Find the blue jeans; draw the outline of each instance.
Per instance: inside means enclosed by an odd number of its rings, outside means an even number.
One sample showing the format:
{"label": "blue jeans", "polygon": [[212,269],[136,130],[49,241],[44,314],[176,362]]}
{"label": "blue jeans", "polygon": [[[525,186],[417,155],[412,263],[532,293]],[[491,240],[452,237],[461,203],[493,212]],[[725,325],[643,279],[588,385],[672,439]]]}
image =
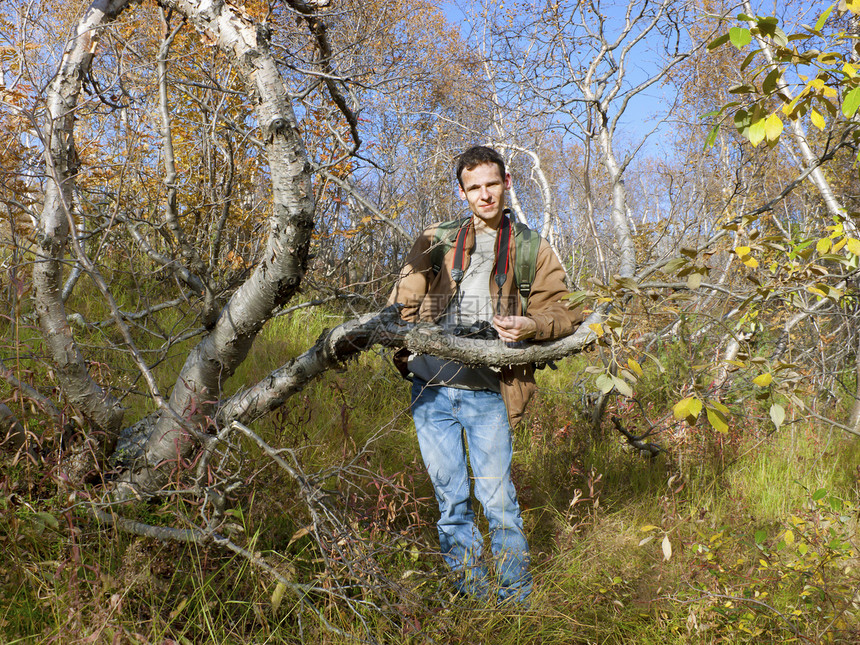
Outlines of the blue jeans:
{"label": "blue jeans", "polygon": [[[412,410],[422,456],[434,488],[440,511],[440,518],[437,523],[441,551],[446,562],[459,576],[457,586],[462,591],[482,598],[495,590],[500,599],[524,600],[532,590],[532,578],[529,572],[529,552],[514,486],[511,480],[512,441],[506,409],[500,393],[483,390],[471,390],[429,385],[416,378],[412,387]],[[498,588],[493,589],[489,582],[487,568],[482,562],[483,538],[474,521],[467,464],[467,447],[474,480],[475,493],[488,520]]]}

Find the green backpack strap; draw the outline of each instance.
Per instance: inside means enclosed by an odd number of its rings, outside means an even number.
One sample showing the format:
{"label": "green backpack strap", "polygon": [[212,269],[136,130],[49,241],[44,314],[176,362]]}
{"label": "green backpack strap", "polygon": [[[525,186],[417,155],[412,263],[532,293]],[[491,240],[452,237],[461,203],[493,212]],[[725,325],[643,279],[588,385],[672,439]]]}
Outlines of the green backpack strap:
{"label": "green backpack strap", "polygon": [[471,221],[471,217],[466,217],[441,223],[436,228],[433,241],[430,250],[430,258],[434,275],[438,275],[444,263],[444,256],[454,243],[460,228],[468,225]]}
{"label": "green backpack strap", "polygon": [[521,300],[522,315],[526,315],[529,297],[536,272],[537,259],[541,241],[540,235],[524,224],[515,221],[515,245],[516,249],[515,268],[515,277]]}

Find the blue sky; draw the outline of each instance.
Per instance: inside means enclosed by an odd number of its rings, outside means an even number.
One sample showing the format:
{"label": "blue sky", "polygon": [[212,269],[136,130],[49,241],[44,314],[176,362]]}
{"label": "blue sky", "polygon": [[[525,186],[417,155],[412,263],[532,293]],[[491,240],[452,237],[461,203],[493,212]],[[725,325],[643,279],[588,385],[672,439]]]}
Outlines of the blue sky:
{"label": "blue sky", "polygon": [[[621,120],[620,136],[624,139],[629,139],[630,143],[637,142],[659,124],[659,120],[665,116],[667,106],[672,100],[672,88],[656,84],[633,99]],[[467,14],[475,14],[470,9],[478,4],[469,0],[441,2],[440,6],[450,23],[460,25],[460,31],[463,38],[472,42],[471,33],[472,28]],[[618,25],[622,24],[626,2],[615,3],[604,2],[603,7],[608,18],[608,25],[611,31],[613,19]],[[634,84],[647,77],[649,66],[654,66],[658,63],[640,58],[637,63],[639,68],[631,67],[629,77]],[[648,139],[645,148],[650,151],[658,151],[661,145],[660,129]]]}

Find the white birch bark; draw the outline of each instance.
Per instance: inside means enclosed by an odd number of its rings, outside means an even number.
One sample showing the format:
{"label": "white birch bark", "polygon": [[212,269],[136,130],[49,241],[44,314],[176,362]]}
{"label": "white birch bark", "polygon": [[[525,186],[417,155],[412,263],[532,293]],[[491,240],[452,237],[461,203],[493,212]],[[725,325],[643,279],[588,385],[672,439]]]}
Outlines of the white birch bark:
{"label": "white birch bark", "polygon": [[[253,21],[238,8],[224,2],[180,0],[164,0],[162,4],[183,14],[194,28],[213,42],[232,59],[243,77],[263,135],[272,180],[273,206],[265,252],[261,262],[247,281],[239,287],[225,307],[210,333],[190,353],[176,381],[169,403],[170,407],[196,430],[205,430],[205,425],[212,416],[224,382],[245,358],[257,334],[275,310],[294,294],[305,272],[315,207],[311,181],[311,168],[287,90],[269,49],[266,29]],[[164,414],[159,420],[145,448],[143,457],[135,470],[125,475],[124,481],[149,491],[165,480],[166,469],[158,467],[189,453],[193,447],[193,432],[180,426],[172,416]]]}
{"label": "white birch bark", "polygon": [[63,296],[62,267],[72,229],[71,206],[78,161],[75,149],[74,129],[75,115],[81,91],[82,79],[87,77],[101,33],[128,5],[128,0],[95,0],[84,14],[67,46],[58,71],[48,89],[43,136],[47,172],[43,209],[38,223],[38,255],[33,267],[34,302],[46,348],[54,364],[55,375],[69,403],[90,422],[109,449],[122,423],[123,409],[115,398],[93,379],[75,341],[67,319]]}
{"label": "white birch bark", "polygon": [[[124,478],[148,490],[158,485],[164,477],[153,467],[186,454],[193,448],[192,438],[213,414],[223,383],[244,359],[253,341],[274,310],[293,296],[305,270],[314,213],[311,171],[287,90],[269,50],[267,29],[251,20],[241,9],[221,1],[164,0],[161,5],[184,15],[188,21],[232,59],[243,76],[263,134],[273,186],[273,205],[264,257],[251,277],[240,286],[221,313],[210,333],[191,351],[177,379],[170,398],[145,449],[141,467]],[[128,0],[95,0],[84,13],[49,90],[44,132],[48,181],[39,229],[40,255],[34,266],[35,301],[43,334],[65,396],[108,439],[102,443],[111,446],[122,423],[123,410],[112,396],[92,378],[70,330],[62,298],[61,264],[68,247],[72,222],[70,212],[77,161],[74,140],[74,120],[83,81],[89,73],[101,32],[129,6]]]}

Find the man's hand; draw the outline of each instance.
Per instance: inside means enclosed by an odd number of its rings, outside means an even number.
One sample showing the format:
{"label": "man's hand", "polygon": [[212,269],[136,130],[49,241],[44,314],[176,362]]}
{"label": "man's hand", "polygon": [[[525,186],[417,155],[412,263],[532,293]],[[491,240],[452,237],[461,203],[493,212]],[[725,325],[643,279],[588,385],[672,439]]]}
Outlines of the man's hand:
{"label": "man's hand", "polygon": [[536,323],[531,318],[523,316],[495,316],[493,319],[493,325],[498,332],[500,339],[506,342],[516,342],[528,339],[534,337],[537,331]]}

